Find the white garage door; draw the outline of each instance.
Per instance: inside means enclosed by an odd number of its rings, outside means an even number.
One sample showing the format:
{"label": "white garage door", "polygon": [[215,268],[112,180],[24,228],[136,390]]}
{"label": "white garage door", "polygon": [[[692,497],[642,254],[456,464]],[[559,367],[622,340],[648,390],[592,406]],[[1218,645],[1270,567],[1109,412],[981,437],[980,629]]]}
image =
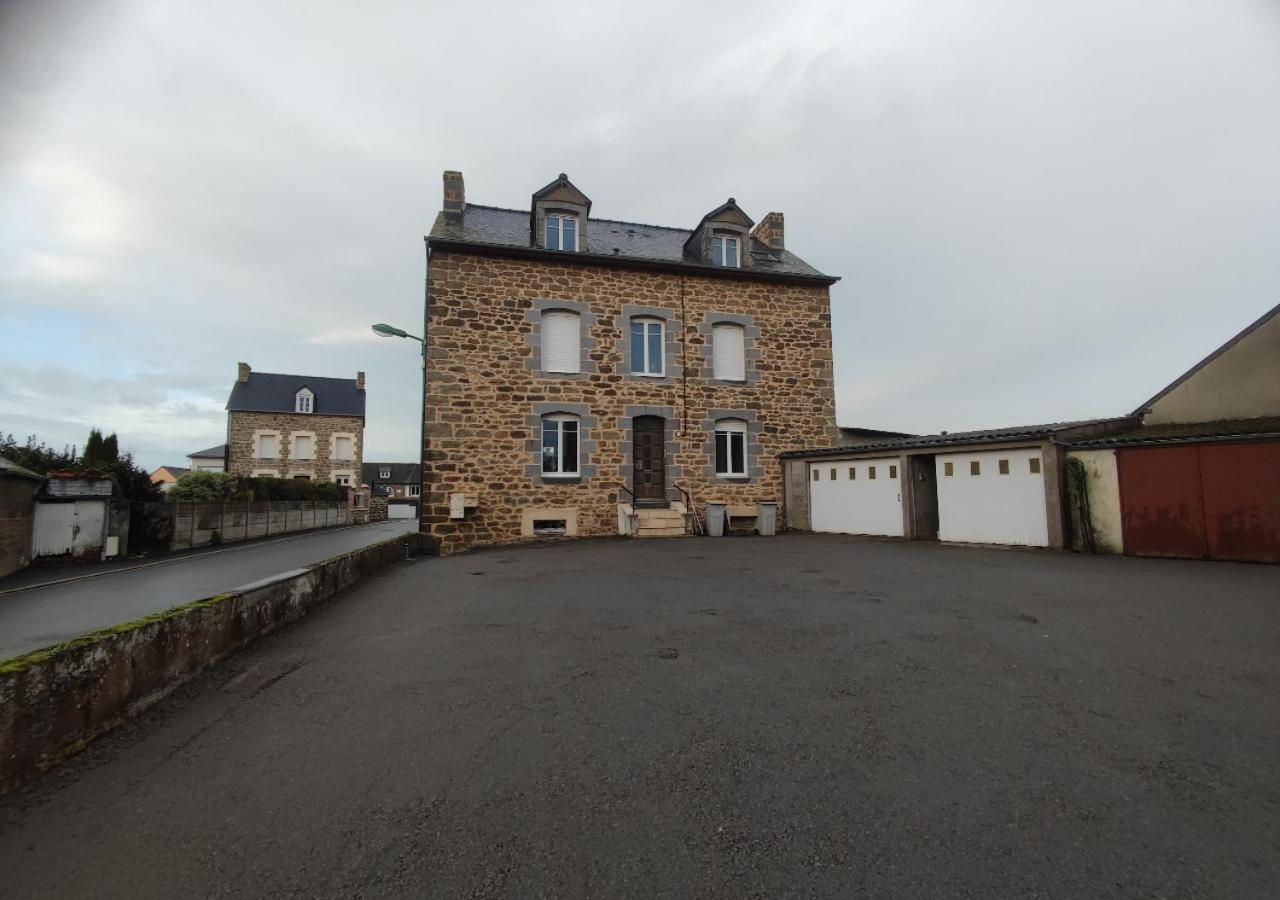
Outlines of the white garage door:
{"label": "white garage door", "polygon": [[416,508],[414,504],[408,503],[388,503],[388,517],[391,519],[401,519],[414,518],[416,514]]}
{"label": "white garage door", "polygon": [[946,541],[1036,546],[1048,546],[1046,497],[1039,448],[965,453],[940,454],[935,458],[939,511],[939,540]]}
{"label": "white garage door", "polygon": [[872,535],[899,536],[904,535],[899,464],[896,457],[809,464],[812,527],[814,531]]}

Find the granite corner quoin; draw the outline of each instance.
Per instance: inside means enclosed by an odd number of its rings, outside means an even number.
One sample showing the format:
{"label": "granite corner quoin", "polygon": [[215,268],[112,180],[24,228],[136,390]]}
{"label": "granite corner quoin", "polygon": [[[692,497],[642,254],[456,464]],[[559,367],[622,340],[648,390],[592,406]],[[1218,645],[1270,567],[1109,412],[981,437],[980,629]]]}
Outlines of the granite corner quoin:
{"label": "granite corner quoin", "polygon": [[[832,443],[836,434],[830,320],[830,278],[810,269],[805,277],[791,277],[745,267],[721,272],[688,258],[660,265],[600,246],[622,223],[587,221],[578,227],[593,229],[592,252],[555,254],[537,246],[538,217],[529,224],[528,248],[467,241],[466,206],[451,211],[449,198],[428,242],[425,394],[421,529],[445,553],[530,539],[521,523],[530,509],[547,510],[547,516],[573,514],[577,537],[617,535],[619,500],[626,502],[632,451],[629,422],[637,407],[664,410],[666,498],[677,501],[687,489],[701,515],[708,500],[740,505],[782,500],[780,452]],[[541,448],[537,416],[562,404],[567,411],[584,410],[580,478],[560,481],[529,476]],[[540,370],[537,309],[554,308],[557,301],[583,311],[582,372],[561,379]],[[660,310],[673,333],[665,334],[667,378],[638,378],[627,371],[627,317],[636,309]],[[751,421],[749,473],[738,480],[714,476],[709,421],[722,410],[739,411]],[[737,383],[715,380],[705,368],[712,324],[719,320],[750,323],[749,376]],[[451,518],[451,496],[472,495],[477,503],[461,518]],[[696,232],[669,229],[672,241]]]}

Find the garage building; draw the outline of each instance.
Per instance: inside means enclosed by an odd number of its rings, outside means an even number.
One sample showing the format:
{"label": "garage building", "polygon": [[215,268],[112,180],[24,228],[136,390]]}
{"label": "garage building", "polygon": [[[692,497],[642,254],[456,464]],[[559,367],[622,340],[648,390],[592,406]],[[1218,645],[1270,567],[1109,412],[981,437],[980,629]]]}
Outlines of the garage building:
{"label": "garage building", "polygon": [[974,543],[1062,548],[1067,545],[1063,443],[1109,434],[1137,424],[1132,417],[872,440],[864,443],[783,454],[784,478],[784,511],[787,527],[814,531]]}

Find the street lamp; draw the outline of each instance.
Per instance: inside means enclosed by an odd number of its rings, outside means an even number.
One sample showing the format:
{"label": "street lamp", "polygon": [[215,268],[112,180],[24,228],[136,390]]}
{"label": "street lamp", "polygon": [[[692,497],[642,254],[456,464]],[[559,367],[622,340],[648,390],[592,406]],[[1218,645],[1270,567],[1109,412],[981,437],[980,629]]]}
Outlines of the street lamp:
{"label": "street lamp", "polygon": [[419,412],[420,436],[419,445],[420,467],[419,492],[419,529],[421,529],[422,504],[424,500],[422,488],[422,466],[425,449],[425,408],[426,396],[425,373],[425,342],[423,338],[411,334],[397,327],[384,323],[379,323],[371,326],[373,332],[381,337],[395,337],[416,340],[421,344],[421,350],[423,371],[422,382],[422,400]]}

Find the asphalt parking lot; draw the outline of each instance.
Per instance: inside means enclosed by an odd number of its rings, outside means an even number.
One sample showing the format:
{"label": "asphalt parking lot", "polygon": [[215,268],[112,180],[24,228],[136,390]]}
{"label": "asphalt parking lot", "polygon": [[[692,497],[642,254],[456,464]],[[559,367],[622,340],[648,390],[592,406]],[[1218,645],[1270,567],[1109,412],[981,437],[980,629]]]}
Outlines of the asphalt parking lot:
{"label": "asphalt parking lot", "polygon": [[228,661],[51,773],[0,800],[0,894],[8,896],[771,896],[1273,897],[1280,882],[1280,568],[1234,564],[1120,559],[800,535],[767,538],[576,542],[404,563]]}

